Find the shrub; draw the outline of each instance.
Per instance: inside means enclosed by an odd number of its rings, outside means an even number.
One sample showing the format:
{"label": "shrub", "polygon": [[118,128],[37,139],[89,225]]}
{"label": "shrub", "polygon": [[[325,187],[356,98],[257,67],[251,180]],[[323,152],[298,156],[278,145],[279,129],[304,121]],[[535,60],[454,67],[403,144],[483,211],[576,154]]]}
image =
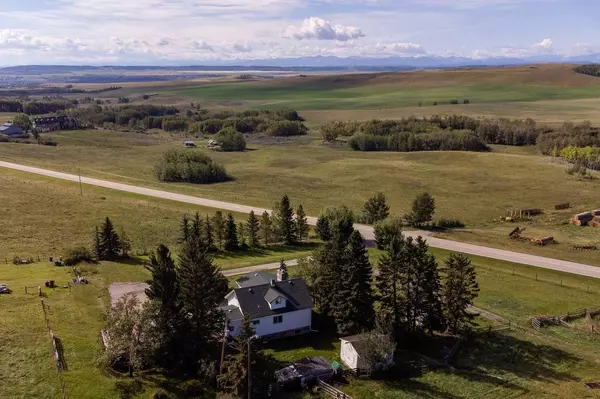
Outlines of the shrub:
{"label": "shrub", "polygon": [[204,121],[203,120],[201,129],[204,134],[215,134],[221,130],[222,130],[225,121],[220,119],[209,119]]}
{"label": "shrub", "polygon": [[182,150],[170,150],[164,153],[162,158],[157,164],[155,168],[156,175],[159,180],[167,182],[186,182],[200,184],[207,184],[226,181],[231,179],[224,167],[216,163],[208,156],[198,151]]}
{"label": "shrub", "polygon": [[459,101],[456,99],[452,99],[450,102],[450,104],[455,105],[459,104]]}
{"label": "shrub", "polygon": [[63,262],[65,266],[74,266],[82,262],[87,262],[89,263],[93,261],[93,257],[89,249],[82,247],[77,247],[67,251],[67,254],[63,257]]}
{"label": "shrub", "polygon": [[160,388],[159,388],[152,393],[151,398],[154,399],[169,399],[173,397],[165,390]]}
{"label": "shrub", "polygon": [[442,218],[437,222],[437,226],[439,227],[451,229],[454,228],[464,228],[465,224],[459,220],[453,219],[446,219]]}
{"label": "shrub", "polygon": [[406,223],[402,218],[394,217],[375,223],[374,228],[375,239],[378,249],[384,250],[388,246],[390,242],[393,237],[398,236],[402,234],[402,229]]}
{"label": "shrub", "polygon": [[297,121],[292,121],[282,120],[280,121],[274,121],[269,123],[268,127],[266,131],[267,135],[272,136],[284,136],[282,137],[301,135],[305,135],[309,132],[305,125]]}
{"label": "shrub", "polygon": [[244,151],[246,148],[246,141],[243,135],[234,129],[232,128],[227,128],[222,130],[216,135],[215,140],[219,142],[220,146],[223,151],[228,152]]}

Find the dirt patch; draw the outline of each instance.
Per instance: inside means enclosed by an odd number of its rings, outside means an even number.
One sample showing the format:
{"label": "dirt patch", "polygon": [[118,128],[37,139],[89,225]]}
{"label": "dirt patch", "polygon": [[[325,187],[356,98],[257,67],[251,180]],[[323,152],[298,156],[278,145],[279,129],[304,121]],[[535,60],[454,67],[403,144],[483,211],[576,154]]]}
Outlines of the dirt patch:
{"label": "dirt patch", "polygon": [[147,283],[133,282],[128,283],[114,283],[109,286],[109,292],[111,299],[111,306],[115,306],[115,305],[121,298],[127,294],[134,294],[142,304],[147,300],[147,297],[144,290],[150,286]]}

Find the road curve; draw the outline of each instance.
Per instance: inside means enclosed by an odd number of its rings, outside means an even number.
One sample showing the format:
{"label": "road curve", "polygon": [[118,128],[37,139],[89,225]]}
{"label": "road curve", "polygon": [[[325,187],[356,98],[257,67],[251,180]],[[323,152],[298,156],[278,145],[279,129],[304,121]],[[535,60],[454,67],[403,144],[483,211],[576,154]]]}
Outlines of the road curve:
{"label": "road curve", "polygon": [[[538,256],[448,240],[431,237],[427,237],[430,233],[422,231],[409,231],[404,234],[413,237],[422,236],[427,238],[427,243],[431,247],[521,264],[596,278],[600,278],[600,267]],[[248,213],[252,210],[256,213],[271,212],[267,209],[202,198],[165,191],[86,177],[81,176],[81,182],[85,184],[159,198],[236,212]],[[0,161],[0,167],[31,173],[74,182],[79,182],[80,176],[12,163]],[[356,224],[355,228],[361,232],[366,239],[371,240],[375,237],[371,226]],[[316,217],[308,217],[308,224],[315,225],[317,221]]]}

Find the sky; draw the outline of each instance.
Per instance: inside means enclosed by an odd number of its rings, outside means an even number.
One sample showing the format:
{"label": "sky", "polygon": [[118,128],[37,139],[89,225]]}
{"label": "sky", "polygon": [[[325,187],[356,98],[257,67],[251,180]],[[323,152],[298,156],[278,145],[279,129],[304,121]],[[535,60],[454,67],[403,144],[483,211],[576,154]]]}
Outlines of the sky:
{"label": "sky", "polygon": [[43,64],[168,64],[173,65],[215,60],[288,58],[313,56],[364,57],[390,57],[456,56],[473,58],[502,57],[523,57],[543,55],[572,56],[600,52],[600,25],[596,19],[600,12],[600,1],[594,0],[0,0],[0,65]]}

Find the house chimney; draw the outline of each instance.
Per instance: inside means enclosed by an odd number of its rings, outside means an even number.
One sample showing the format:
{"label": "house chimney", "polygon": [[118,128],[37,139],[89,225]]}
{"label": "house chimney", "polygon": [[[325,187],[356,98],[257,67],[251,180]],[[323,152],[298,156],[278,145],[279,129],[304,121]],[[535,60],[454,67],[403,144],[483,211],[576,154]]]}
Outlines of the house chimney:
{"label": "house chimney", "polygon": [[275,279],[271,279],[270,281],[270,285],[271,287],[275,287],[275,281],[276,281]]}
{"label": "house chimney", "polygon": [[279,268],[277,272],[277,281],[281,282],[282,281],[288,280],[288,277],[287,266],[284,262],[283,259],[280,264]]}

